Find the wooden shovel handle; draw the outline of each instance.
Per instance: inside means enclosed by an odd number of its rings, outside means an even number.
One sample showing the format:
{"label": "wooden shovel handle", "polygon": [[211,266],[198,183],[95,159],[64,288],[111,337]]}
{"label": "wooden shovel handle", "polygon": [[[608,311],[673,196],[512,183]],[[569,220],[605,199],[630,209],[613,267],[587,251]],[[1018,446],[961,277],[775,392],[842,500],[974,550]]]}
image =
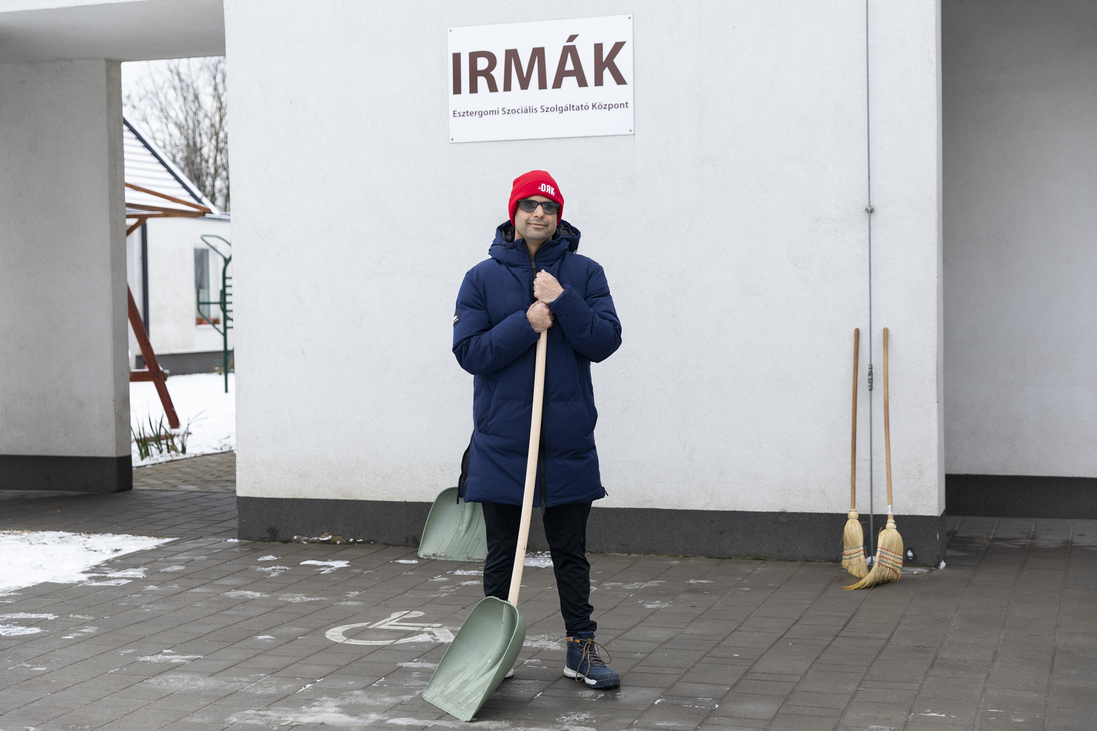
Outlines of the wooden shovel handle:
{"label": "wooden shovel handle", "polygon": [[508,599],[509,603],[516,606],[523,574],[524,562],[528,540],[536,481],[537,466],[540,442],[547,345],[547,330],[541,332],[537,346],[531,424],[524,493],[520,526]]}
{"label": "wooden shovel handle", "polygon": [[850,511],[856,510],[856,473],[857,419],[858,373],[859,351],[859,329],[854,330],[854,347],[852,389],[852,425],[851,448],[851,490]]}
{"label": "wooden shovel handle", "polygon": [[884,405],[885,452],[886,464],[887,498],[889,513],[893,504],[892,491],[892,477],[891,462],[889,416],[888,358],[888,349],[889,335],[888,328],[883,328],[883,371]]}

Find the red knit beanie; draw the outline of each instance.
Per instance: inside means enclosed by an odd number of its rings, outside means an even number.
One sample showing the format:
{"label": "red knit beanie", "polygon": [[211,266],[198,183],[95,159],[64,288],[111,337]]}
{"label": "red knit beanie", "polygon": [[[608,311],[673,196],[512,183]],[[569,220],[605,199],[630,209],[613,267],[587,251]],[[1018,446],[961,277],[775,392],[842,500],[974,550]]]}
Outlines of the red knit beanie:
{"label": "red knit beanie", "polygon": [[515,214],[519,200],[538,195],[549,198],[559,204],[558,221],[562,220],[564,199],[555,180],[546,171],[534,170],[521,175],[513,181],[512,191],[509,202],[509,218],[513,225]]}

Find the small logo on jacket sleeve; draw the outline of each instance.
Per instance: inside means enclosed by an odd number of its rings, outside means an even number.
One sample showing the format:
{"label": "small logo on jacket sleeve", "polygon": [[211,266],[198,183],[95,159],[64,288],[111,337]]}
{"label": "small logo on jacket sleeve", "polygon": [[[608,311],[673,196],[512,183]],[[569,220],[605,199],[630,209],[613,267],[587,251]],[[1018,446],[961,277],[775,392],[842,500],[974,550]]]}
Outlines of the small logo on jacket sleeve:
{"label": "small logo on jacket sleeve", "polygon": [[460,318],[460,314],[461,313],[457,312],[454,315],[453,320],[453,324],[454,328],[459,322]]}

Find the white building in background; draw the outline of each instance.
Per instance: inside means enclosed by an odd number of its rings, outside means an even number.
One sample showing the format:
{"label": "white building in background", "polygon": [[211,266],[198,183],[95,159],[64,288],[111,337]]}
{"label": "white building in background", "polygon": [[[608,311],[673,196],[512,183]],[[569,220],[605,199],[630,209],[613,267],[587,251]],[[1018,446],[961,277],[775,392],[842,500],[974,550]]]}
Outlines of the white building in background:
{"label": "white building in background", "polygon": [[[1097,382],[1091,330],[1097,222],[1092,68],[1097,67],[1096,6],[1087,0],[1035,3],[1024,0],[870,0],[867,20],[862,0],[698,3],[567,1],[545,7],[502,3],[336,4],[187,0],[86,3],[30,0],[0,15],[0,201],[18,200],[24,214],[0,222],[0,306],[20,315],[0,319],[6,366],[0,370],[0,487],[117,490],[129,486],[121,109],[117,60],[227,54],[232,105],[233,233],[238,301],[238,489],[241,538],[279,540],[323,531],[391,543],[414,544],[432,498],[453,483],[471,426],[471,381],[449,354],[453,302],[463,273],[485,255],[515,176],[532,168],[549,169],[562,187],[567,219],[584,233],[580,250],[605,266],[624,328],[624,346],[595,370],[603,480],[610,493],[591,515],[591,550],[835,560],[849,498],[851,331],[862,329],[857,508],[869,514],[870,442],[877,527],[885,510],[880,331],[890,329],[890,406],[895,508],[901,533],[921,564],[941,557],[945,512],[1097,517]],[[627,14],[632,24],[628,134],[451,143],[453,72],[490,95],[488,56],[451,53],[449,28]],[[573,42],[582,56],[591,38],[544,38],[548,81]],[[872,151],[872,323],[869,319],[868,151]],[[537,85],[532,65],[516,69],[499,50],[498,67]],[[866,28],[870,57],[871,118],[866,113]],[[870,355],[877,371],[871,395],[865,385]]]}
{"label": "white building in background", "polygon": [[[219,301],[223,280],[227,274],[231,298],[232,264],[226,260],[231,254],[230,215],[219,210],[155,144],[130,121],[123,119],[125,182],[171,197],[204,206],[213,212],[199,217],[151,218],[126,238],[127,281],[139,308],[147,332],[161,367],[174,374],[208,372],[223,364],[224,338],[219,330],[223,319],[218,305],[203,305],[200,312],[197,302]],[[125,200],[150,205],[173,205],[170,201],[128,188]],[[144,363],[132,327],[129,333],[129,358],[131,368],[144,368]],[[228,346],[231,351],[234,344],[234,331],[228,329]]]}

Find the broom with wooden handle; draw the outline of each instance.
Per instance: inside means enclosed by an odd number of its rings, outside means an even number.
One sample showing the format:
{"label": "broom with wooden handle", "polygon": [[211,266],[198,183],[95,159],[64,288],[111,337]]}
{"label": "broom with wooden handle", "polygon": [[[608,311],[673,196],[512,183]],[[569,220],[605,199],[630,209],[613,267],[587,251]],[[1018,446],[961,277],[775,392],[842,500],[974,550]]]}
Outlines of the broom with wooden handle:
{"label": "broom with wooden handle", "polygon": [[870,573],[857,583],[843,588],[851,590],[869,588],[880,584],[898,580],[901,575],[903,555],[903,542],[895,524],[892,507],[893,503],[890,448],[888,372],[888,328],[883,329],[883,368],[885,445],[888,515],[887,525],[879,535],[875,562]]}
{"label": "broom with wooden handle", "polygon": [[856,461],[857,427],[857,403],[859,348],[859,329],[854,330],[854,340],[852,407],[851,468],[851,486],[850,509],[843,534],[842,567],[859,580],[869,573],[865,560],[863,531],[856,508]]}

